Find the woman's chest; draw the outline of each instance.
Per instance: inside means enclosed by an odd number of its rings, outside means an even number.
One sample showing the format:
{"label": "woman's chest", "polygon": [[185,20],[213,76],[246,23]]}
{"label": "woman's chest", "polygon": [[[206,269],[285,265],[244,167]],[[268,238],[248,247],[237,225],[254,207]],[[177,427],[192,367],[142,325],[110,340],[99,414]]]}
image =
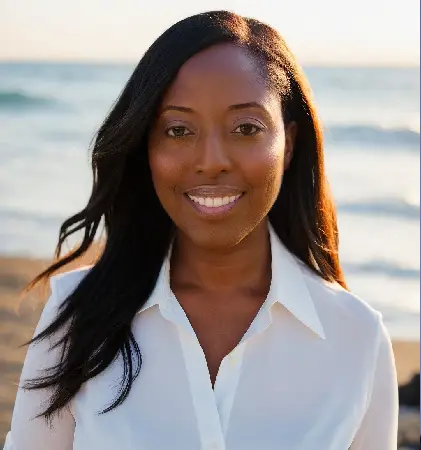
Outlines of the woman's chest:
{"label": "woman's chest", "polygon": [[[197,387],[188,384],[174,368],[169,368],[165,375],[158,375],[153,379],[148,379],[143,389],[132,389],[129,399],[112,412],[99,416],[89,403],[80,400],[75,415],[76,424],[74,450],[113,450],[118,447],[127,450],[173,450],[186,448],[209,450],[279,450],[312,450],[316,449],[347,450],[355,435],[364,413],[364,396],[358,388],[344,390],[332,389],[322,383],[317,384],[307,379],[307,385],[301,385],[292,380],[281,379],[268,381],[268,377],[256,378],[249,372],[241,373],[237,388],[232,391],[228,389],[223,397],[215,398],[205,380]],[[276,383],[286,383],[281,389]]]}
{"label": "woman's chest", "polygon": [[201,307],[192,299],[185,301],[181,299],[180,304],[192,328],[206,360],[211,380],[213,386],[215,382],[222,360],[235,349],[249,328],[251,324],[256,317],[263,301],[245,302],[240,303],[242,307],[230,306],[217,306],[213,305],[206,307]]}
{"label": "woman's chest", "polygon": [[[323,342],[308,341],[305,348],[299,340],[291,341],[291,330],[286,327],[275,332],[273,327],[255,339],[247,341],[237,363],[228,358],[228,363],[221,366],[221,376],[213,392],[206,370],[205,352],[200,353],[197,343],[193,338],[162,321],[152,321],[134,332],[141,349],[143,362],[140,374],[135,381],[127,399],[116,409],[104,415],[95,414],[110,403],[118,390],[123,373],[121,362],[117,361],[110,370],[89,381],[75,399],[74,410],[76,429],[74,450],[106,450],[118,447],[128,450],[149,450],[187,448],[226,450],[263,449],[313,450],[319,448],[334,450],[347,450],[362,419],[365,409],[368,385],[364,377],[366,369],[349,355],[346,360],[339,352],[326,351]],[[211,339],[210,335],[202,334],[202,340]]]}

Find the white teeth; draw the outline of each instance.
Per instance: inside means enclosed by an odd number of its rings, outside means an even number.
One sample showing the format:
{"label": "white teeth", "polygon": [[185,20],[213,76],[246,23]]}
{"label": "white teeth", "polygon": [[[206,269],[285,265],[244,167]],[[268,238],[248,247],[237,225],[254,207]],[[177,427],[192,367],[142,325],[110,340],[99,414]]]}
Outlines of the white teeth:
{"label": "white teeth", "polygon": [[199,204],[210,208],[214,207],[218,207],[222,206],[227,205],[236,201],[241,195],[242,194],[240,194],[235,196],[217,197],[213,198],[209,197],[199,197],[188,195],[189,198],[194,202]]}

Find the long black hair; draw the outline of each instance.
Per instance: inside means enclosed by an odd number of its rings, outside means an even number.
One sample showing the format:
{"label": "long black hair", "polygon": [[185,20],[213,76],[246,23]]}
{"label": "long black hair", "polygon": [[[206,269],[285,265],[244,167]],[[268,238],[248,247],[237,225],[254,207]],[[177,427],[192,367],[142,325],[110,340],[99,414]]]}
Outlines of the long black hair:
{"label": "long black hair", "polygon": [[[92,152],[93,183],[91,196],[85,208],[65,221],[61,227],[55,262],[35,278],[29,287],[48,278],[59,269],[83,255],[92,245],[100,225],[104,220],[106,237],[103,252],[86,276],[63,303],[55,320],[27,344],[31,344],[54,334],[65,327],[66,331],[57,343],[61,348],[62,356],[55,366],[38,378],[27,381],[26,389],[53,388],[49,407],[40,415],[49,419],[73,398],[84,382],[104,371],[119,354],[124,358],[123,377],[120,394],[102,413],[112,410],[125,400],[141,367],[142,357],[131,330],[132,319],[153,291],[162,263],[168,251],[175,226],[161,206],[154,190],[148,160],[148,134],[161,99],[180,68],[188,59],[202,50],[220,43],[229,43],[242,46],[261,62],[268,80],[278,92],[282,102],[285,121],[294,120],[298,125],[293,160],[285,174],[279,196],[268,216],[276,232],[290,251],[322,278],[346,286],[338,257],[338,241],[335,209],[329,191],[324,169],[322,131],[312,102],[310,88],[293,55],[279,34],[272,28],[256,20],[243,17],[227,11],[213,11],[192,16],[177,23],[162,34],[148,50],[138,64],[112,109],[97,133]],[[61,258],[62,245],[69,236],[82,230],[83,236],[80,245],[67,255]]]}

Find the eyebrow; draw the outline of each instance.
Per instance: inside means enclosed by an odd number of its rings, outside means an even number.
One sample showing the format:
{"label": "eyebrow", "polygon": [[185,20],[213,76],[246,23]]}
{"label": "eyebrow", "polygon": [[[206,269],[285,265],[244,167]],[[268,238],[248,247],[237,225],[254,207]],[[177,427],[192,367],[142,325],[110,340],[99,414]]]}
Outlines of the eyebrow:
{"label": "eyebrow", "polygon": [[161,114],[165,113],[167,111],[175,111],[187,113],[194,113],[194,110],[191,108],[180,106],[171,105],[167,105],[162,109]]}
{"label": "eyebrow", "polygon": [[246,102],[248,103],[237,104],[229,106],[228,110],[235,111],[241,110],[243,109],[256,108],[264,110],[266,113],[266,108],[264,108],[264,106],[257,102]]}
{"label": "eyebrow", "polygon": [[[228,110],[233,111],[244,110],[242,109],[257,108],[263,110],[264,112],[268,112],[264,106],[257,102],[248,102],[246,103],[236,104],[228,106]],[[167,105],[162,109],[161,114],[162,114],[168,111],[174,111],[186,113],[193,113],[195,112],[192,108],[180,106],[172,105]]]}

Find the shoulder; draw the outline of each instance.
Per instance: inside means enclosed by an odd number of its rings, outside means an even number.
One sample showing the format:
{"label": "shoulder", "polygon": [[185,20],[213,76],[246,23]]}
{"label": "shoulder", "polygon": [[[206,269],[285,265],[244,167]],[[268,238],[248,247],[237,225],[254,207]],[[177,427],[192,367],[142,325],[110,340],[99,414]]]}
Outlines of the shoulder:
{"label": "shoulder", "polygon": [[356,344],[360,343],[362,345],[370,343],[376,343],[380,331],[382,327],[382,316],[380,312],[374,308],[366,301],[362,299],[357,295],[345,289],[337,283],[328,282],[314,273],[303,263],[300,260],[298,263],[305,283],[311,298],[324,328],[327,336],[330,335],[338,339],[350,340]]}
{"label": "shoulder", "polygon": [[76,288],[82,280],[89,272],[92,267],[81,267],[81,268],[51,276],[49,281],[51,293],[44,305],[41,314],[35,333],[36,334],[49,325],[57,316],[61,307],[66,299]]}
{"label": "shoulder", "polygon": [[85,266],[73,270],[54,275],[50,279],[51,298],[52,298],[54,303],[60,303],[74,291],[80,283],[90,271],[92,268],[92,266]]}

